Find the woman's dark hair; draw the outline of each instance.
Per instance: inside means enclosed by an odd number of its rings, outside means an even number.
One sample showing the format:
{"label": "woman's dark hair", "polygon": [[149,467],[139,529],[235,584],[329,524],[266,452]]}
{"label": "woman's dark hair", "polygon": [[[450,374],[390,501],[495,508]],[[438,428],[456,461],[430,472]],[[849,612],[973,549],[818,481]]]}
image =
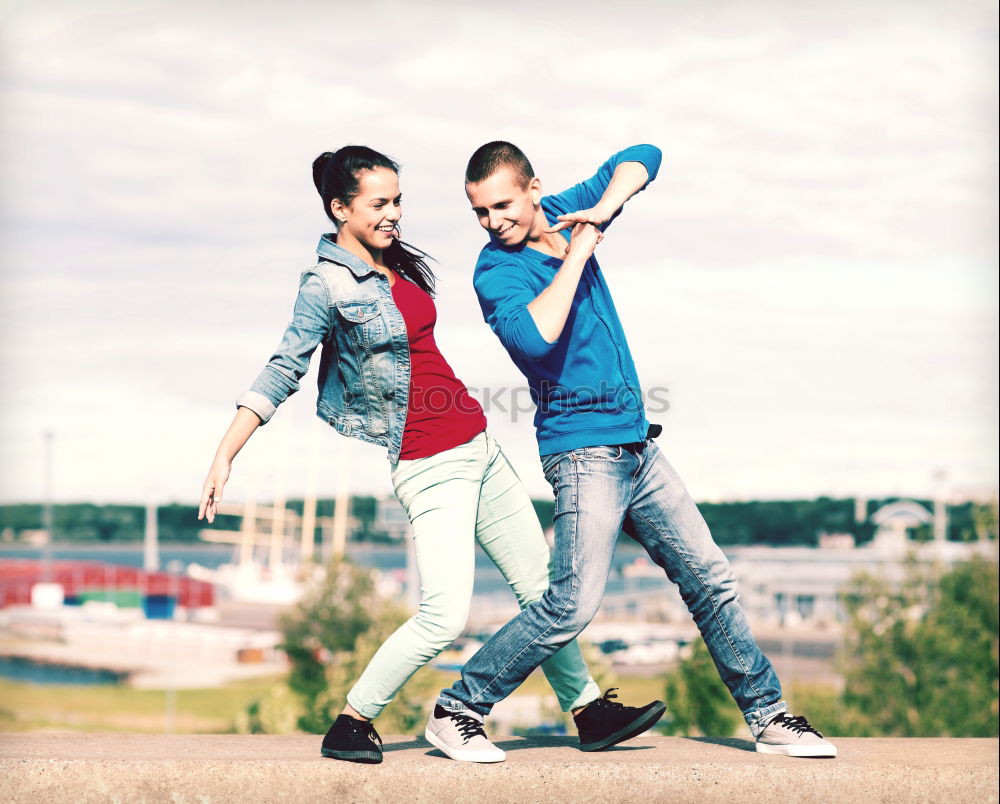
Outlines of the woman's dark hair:
{"label": "woman's dark hair", "polygon": [[[313,161],[313,180],[322,200],[324,211],[335,224],[330,202],[336,198],[346,205],[350,204],[358,193],[361,173],[383,167],[399,174],[399,165],[387,156],[365,146],[349,145],[341,148],[335,152],[324,152]],[[430,255],[394,237],[390,246],[382,252],[386,265],[433,296],[435,277],[426,262]]]}

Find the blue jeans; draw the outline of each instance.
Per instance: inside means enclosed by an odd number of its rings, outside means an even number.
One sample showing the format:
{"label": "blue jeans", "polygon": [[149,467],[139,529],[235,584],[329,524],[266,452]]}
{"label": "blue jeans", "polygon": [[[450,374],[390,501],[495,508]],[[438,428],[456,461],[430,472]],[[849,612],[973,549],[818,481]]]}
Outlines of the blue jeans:
{"label": "blue jeans", "polygon": [[755,736],[770,718],[786,709],[777,675],[755,642],[740,606],[736,581],[728,562],[677,474],[651,439],[639,445],[588,447],[542,457],[544,472],[555,492],[555,543],[548,591],[502,628],[464,666],[461,679],[441,694],[438,703],[452,710],[470,709],[486,716],[495,704],[515,690],[535,667],[581,632],[596,614],[603,598],[619,531],[624,528],[677,585],[719,671]]}
{"label": "blue jeans", "polygon": [[[464,629],[472,601],[475,563],[474,546],[477,541],[508,582],[522,607],[541,598],[548,585],[549,550],[529,497],[498,443],[485,431],[466,443],[428,457],[394,463],[391,476],[395,492],[411,523],[417,567],[420,575],[421,599],[417,612],[384,642],[347,696],[348,703],[363,717],[376,718],[410,677],[454,641]],[[600,689],[590,676],[577,644],[573,641],[545,662],[543,669],[564,711],[583,706],[600,696]]]}

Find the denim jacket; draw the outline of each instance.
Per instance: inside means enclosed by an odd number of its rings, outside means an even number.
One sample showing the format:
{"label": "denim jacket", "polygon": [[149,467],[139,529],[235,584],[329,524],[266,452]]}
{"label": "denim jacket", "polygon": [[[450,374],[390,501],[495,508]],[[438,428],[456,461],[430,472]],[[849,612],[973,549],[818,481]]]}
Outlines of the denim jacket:
{"label": "denim jacket", "polygon": [[318,385],[317,415],[342,434],[387,447],[389,460],[398,461],[407,412],[410,381],[410,355],[404,319],[393,301],[388,279],[335,243],[334,235],[324,234],[317,245],[317,254],[326,260],[302,273],[292,320],[275,352],[249,389],[238,397],[236,404],[252,410],[266,424],[280,404],[299,388],[299,379],[306,373],[313,351],[321,345]]}

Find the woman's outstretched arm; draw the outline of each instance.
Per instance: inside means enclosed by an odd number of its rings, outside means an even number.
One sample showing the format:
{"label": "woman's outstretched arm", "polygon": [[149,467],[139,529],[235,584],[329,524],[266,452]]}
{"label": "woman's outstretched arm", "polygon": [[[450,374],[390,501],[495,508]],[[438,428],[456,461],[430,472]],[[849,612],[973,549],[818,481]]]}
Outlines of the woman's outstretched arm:
{"label": "woman's outstretched arm", "polygon": [[259,426],[270,419],[279,405],[299,388],[299,381],[308,369],[312,354],[330,333],[332,325],[326,287],[322,279],[311,270],[302,274],[292,318],[276,351],[250,388],[237,399],[237,413],[222,439],[203,487],[197,519],[207,518],[209,523],[213,522],[231,469],[232,460]]}
{"label": "woman's outstretched arm", "polygon": [[206,517],[209,524],[214,521],[218,503],[221,501],[224,487],[229,477],[233,459],[261,423],[259,416],[249,409],[241,406],[237,410],[233,420],[220,443],[207,477],[203,486],[198,515],[199,520]]}

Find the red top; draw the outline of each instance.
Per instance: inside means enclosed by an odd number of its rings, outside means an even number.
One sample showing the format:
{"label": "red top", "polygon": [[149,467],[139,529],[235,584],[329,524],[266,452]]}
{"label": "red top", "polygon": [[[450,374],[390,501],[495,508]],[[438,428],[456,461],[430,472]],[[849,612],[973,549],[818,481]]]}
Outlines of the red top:
{"label": "red top", "polygon": [[436,321],[436,308],[430,296],[416,285],[397,275],[392,290],[393,299],[401,313],[407,330],[411,365],[411,372],[407,418],[403,434],[400,459],[411,459],[428,457],[465,443],[486,429],[486,420],[482,407],[469,393],[465,385],[457,378],[437,347],[433,332]]}

